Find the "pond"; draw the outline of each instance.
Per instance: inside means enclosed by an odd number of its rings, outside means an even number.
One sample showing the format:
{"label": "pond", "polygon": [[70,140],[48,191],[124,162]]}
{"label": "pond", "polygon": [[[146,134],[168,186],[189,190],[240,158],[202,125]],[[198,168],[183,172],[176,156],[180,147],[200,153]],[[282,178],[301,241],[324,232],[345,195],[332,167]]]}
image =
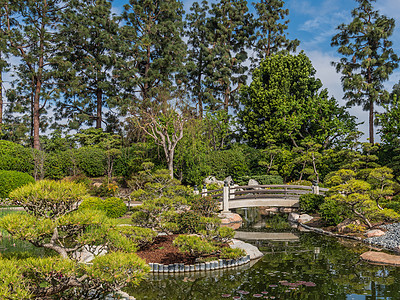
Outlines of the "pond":
{"label": "pond", "polygon": [[139,300],[146,299],[197,299],[201,300],[220,299],[353,299],[400,299],[400,268],[367,264],[359,259],[359,255],[369,249],[362,244],[346,240],[340,240],[307,232],[299,232],[290,228],[280,216],[267,217],[247,212],[246,217],[247,221],[241,230],[245,231],[251,228],[260,232],[270,232],[276,227],[287,235],[288,230],[297,237],[285,240],[266,240],[247,241],[258,246],[264,255],[261,259],[251,265],[235,269],[201,274],[186,274],[177,276],[169,275],[152,275],[137,287],[132,288],[127,291]]}

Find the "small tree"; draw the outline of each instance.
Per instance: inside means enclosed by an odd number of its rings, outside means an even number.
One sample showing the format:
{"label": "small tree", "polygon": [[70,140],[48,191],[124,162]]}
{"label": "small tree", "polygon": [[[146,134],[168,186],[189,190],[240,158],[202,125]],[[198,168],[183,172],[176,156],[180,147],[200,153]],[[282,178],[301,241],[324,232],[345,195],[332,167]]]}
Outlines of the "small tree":
{"label": "small tree", "polygon": [[[10,195],[12,204],[24,206],[26,213],[10,214],[0,219],[0,227],[4,229],[15,238],[29,242],[36,246],[53,250],[60,256],[46,259],[35,259],[17,262],[16,274],[31,298],[46,298],[54,295],[63,296],[69,299],[98,299],[125,286],[129,281],[138,282],[148,270],[145,262],[130,252],[134,252],[137,248],[134,237],[135,229],[118,227],[115,223],[100,212],[91,210],[77,211],[78,204],[86,194],[86,190],[82,185],[69,182],[58,182],[45,180],[23,186],[14,191]],[[108,253],[104,256],[95,258],[92,265],[83,265],[76,262],[79,258],[77,251],[83,249],[97,255],[106,249]],[[14,283],[8,288],[11,294]]]}

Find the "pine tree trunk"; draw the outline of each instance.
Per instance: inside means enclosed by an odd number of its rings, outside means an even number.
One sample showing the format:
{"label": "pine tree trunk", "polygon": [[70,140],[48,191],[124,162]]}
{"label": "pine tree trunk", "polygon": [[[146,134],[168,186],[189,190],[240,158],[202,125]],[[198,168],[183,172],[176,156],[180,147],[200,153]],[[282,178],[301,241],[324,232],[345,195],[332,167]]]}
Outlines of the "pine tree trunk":
{"label": "pine tree trunk", "polygon": [[33,148],[39,150],[40,150],[39,130],[40,130],[40,101],[41,81],[37,79],[36,82],[35,90],[34,94],[33,111]]}
{"label": "pine tree trunk", "polygon": [[371,144],[374,144],[374,103],[371,99],[370,101],[369,114],[369,140]]}
{"label": "pine tree trunk", "polygon": [[[0,69],[0,126],[3,122],[3,102],[2,91],[3,93],[2,85],[3,81],[2,80],[2,69]],[[0,54],[0,60],[1,58],[1,52]]]}
{"label": "pine tree trunk", "polygon": [[97,99],[96,100],[97,107],[96,114],[96,129],[101,129],[102,127],[102,91],[101,89],[97,89],[96,94]]}

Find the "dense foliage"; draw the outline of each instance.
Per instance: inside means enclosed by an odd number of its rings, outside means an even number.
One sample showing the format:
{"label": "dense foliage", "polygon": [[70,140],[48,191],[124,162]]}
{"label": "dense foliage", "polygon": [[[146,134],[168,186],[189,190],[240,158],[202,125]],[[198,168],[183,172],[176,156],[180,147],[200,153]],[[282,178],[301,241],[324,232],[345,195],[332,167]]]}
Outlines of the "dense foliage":
{"label": "dense foliage", "polygon": [[18,188],[26,184],[35,182],[33,177],[31,175],[24,173],[16,171],[6,171],[0,170],[0,199],[3,199],[8,197],[10,192],[17,188]]}

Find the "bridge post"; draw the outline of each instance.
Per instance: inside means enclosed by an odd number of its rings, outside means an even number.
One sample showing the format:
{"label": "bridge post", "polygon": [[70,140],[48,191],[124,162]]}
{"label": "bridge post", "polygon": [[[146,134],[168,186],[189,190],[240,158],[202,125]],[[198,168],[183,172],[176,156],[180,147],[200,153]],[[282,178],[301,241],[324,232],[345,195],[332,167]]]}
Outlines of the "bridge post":
{"label": "bridge post", "polygon": [[193,190],[194,195],[198,195],[199,193],[199,191],[197,185],[194,186],[194,192]]}
{"label": "bridge post", "polygon": [[312,183],[312,193],[315,194],[319,195],[319,189],[318,182],[313,180]]}
{"label": "bridge post", "polygon": [[230,212],[229,209],[229,185],[227,181],[224,182],[223,193],[223,212]]}
{"label": "bridge post", "polygon": [[204,184],[202,190],[202,196],[205,197],[207,196],[207,189],[206,184]]}

